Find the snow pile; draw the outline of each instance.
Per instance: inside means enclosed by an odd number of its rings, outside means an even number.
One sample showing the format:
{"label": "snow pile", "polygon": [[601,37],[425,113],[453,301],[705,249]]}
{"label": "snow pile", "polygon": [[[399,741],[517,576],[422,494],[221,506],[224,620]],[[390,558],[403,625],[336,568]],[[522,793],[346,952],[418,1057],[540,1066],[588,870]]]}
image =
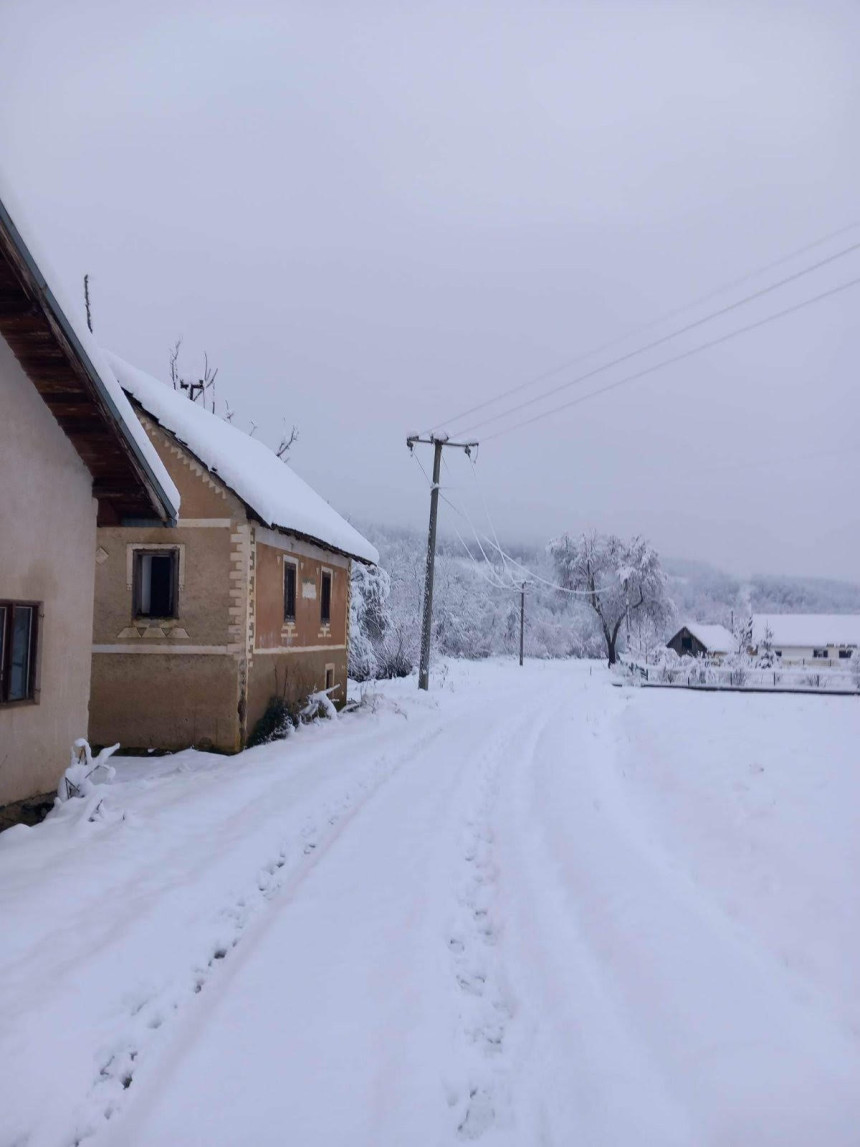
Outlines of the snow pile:
{"label": "snow pile", "polygon": [[43,287],[53,299],[58,318],[64,319],[102,386],[109,404],[113,407],[122,433],[151,472],[170,503],[173,514],[178,515],[180,504],[179,493],[153,447],[125,395],[102,350],[87,327],[81,308],[72,303],[26,222],[25,215],[7,183],[0,174],[0,202],[5,208],[44,281]]}
{"label": "snow pile", "polygon": [[241,498],[266,525],[298,534],[348,555],[373,563],[378,561],[378,551],[265,445],[168,386],[125,362],[113,353],[105,353],[122,386],[159,424],[172,433],[210,470]]}

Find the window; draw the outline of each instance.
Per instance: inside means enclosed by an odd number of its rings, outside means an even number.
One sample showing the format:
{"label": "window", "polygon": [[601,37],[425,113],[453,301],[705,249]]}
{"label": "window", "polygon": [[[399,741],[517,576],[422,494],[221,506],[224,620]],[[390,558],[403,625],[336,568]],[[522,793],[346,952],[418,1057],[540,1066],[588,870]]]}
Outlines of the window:
{"label": "window", "polygon": [[34,700],[35,694],[38,612],[39,606],[35,603],[8,602],[0,602],[0,703]]}
{"label": "window", "polygon": [[178,550],[135,550],[134,555],[133,586],[134,613],[136,617],[150,618],[167,618],[177,616]]}
{"label": "window", "polygon": [[322,624],[326,625],[330,624],[331,618],[331,606],[332,574],[328,571],[323,571],[321,583],[321,598],[320,607]]}
{"label": "window", "polygon": [[828,649],[824,648],[813,649],[813,659],[825,659],[829,657]]}
{"label": "window", "polygon": [[684,652],[692,652],[693,647],[692,638],[691,636],[687,635],[682,637],[681,642],[681,647]]}
{"label": "window", "polygon": [[334,686],[334,666],[331,665],[326,667],[325,674],[325,690],[331,690]]}
{"label": "window", "polygon": [[778,658],[782,658],[783,654],[783,650],[775,650],[774,652],[776,657]]}
{"label": "window", "polygon": [[295,564],[284,559],[284,622],[295,622],[296,616],[297,568]]}
{"label": "window", "polygon": [[839,654],[838,652],[839,659],[851,659],[853,650],[849,649],[839,649]]}

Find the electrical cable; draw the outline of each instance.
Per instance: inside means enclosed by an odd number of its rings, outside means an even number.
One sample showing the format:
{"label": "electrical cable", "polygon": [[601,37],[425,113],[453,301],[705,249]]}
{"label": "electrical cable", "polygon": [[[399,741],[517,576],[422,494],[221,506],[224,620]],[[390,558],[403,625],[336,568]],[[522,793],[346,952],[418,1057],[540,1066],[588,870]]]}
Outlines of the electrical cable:
{"label": "electrical cable", "polygon": [[860,276],[838,285],[812,297],[690,349],[584,395],[497,431],[483,438],[484,443],[517,429],[526,427],[541,419],[561,412],[651,374],[664,367],[687,359],[703,351],[724,343],[740,335],[759,328],[802,309],[860,284]]}
{"label": "electrical cable", "polygon": [[460,435],[471,433],[480,427],[485,426],[554,396],[562,391],[586,381],[607,370],[630,360],[698,327],[710,322],[754,301],[836,260],[860,250],[860,241],[816,263],[728,305],[653,341],[593,369],[501,412],[487,417],[456,431]]}

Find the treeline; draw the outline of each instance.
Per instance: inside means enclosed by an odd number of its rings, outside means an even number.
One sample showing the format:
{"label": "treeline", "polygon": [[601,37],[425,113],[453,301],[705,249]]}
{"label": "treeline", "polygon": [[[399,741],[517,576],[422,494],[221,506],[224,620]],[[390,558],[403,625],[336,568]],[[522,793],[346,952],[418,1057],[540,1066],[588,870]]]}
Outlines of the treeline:
{"label": "treeline", "polygon": [[[505,560],[485,542],[486,561],[473,541],[471,548],[477,561],[469,557],[459,539],[441,538],[438,543],[434,599],[433,650],[437,654],[476,659],[517,652],[519,639],[519,584],[529,579],[526,600],[525,651],[528,658],[605,657],[606,645],[599,618],[583,597],[552,588],[553,583],[565,582],[557,562],[545,547],[517,544],[503,547],[513,560]],[[751,612],[860,612],[860,586],[818,579],[761,576],[744,581],[700,562],[665,561],[665,600],[658,616],[631,614],[618,631],[619,648],[641,653],[663,643],[680,621],[687,619],[726,624]],[[380,551],[380,565],[375,570],[355,565],[352,584],[350,675],[360,680],[409,674],[418,661],[424,582],[426,534],[402,528],[366,525],[360,528]]]}

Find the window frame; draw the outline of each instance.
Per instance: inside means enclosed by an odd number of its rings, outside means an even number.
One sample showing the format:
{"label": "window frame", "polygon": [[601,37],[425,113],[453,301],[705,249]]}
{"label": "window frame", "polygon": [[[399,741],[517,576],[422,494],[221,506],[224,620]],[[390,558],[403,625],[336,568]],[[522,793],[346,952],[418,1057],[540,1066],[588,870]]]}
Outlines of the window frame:
{"label": "window frame", "polygon": [[[181,551],[179,546],[159,545],[147,545],[131,546],[131,569],[132,619],[148,622],[163,620],[175,620],[179,618],[179,597],[181,586]],[[140,610],[141,576],[140,571],[143,557],[167,557],[172,561],[171,582],[172,612],[164,614],[144,613]]]}
{"label": "window frame", "polygon": [[[333,571],[324,567],[321,571],[320,586],[320,622],[323,627],[331,627],[333,589]],[[326,580],[328,583],[328,599],[326,602],[326,591],[325,593]]]}
{"label": "window frame", "polygon": [[[0,707],[8,707],[38,703],[39,697],[38,672],[40,662],[42,603],[30,600],[2,599],[0,603],[2,614],[0,621]],[[10,675],[7,662],[11,655],[15,612],[18,608],[31,610],[31,621],[28,639],[28,655],[26,695],[22,697],[8,698]]]}
{"label": "window frame", "polygon": [[[298,562],[285,557],[283,563],[283,625],[295,625],[297,618],[298,590]],[[288,571],[292,571],[292,613],[288,613],[288,600],[287,589]]]}
{"label": "window frame", "polygon": [[813,648],[813,660],[820,660],[829,659],[829,648],[820,647],[818,648]]}

